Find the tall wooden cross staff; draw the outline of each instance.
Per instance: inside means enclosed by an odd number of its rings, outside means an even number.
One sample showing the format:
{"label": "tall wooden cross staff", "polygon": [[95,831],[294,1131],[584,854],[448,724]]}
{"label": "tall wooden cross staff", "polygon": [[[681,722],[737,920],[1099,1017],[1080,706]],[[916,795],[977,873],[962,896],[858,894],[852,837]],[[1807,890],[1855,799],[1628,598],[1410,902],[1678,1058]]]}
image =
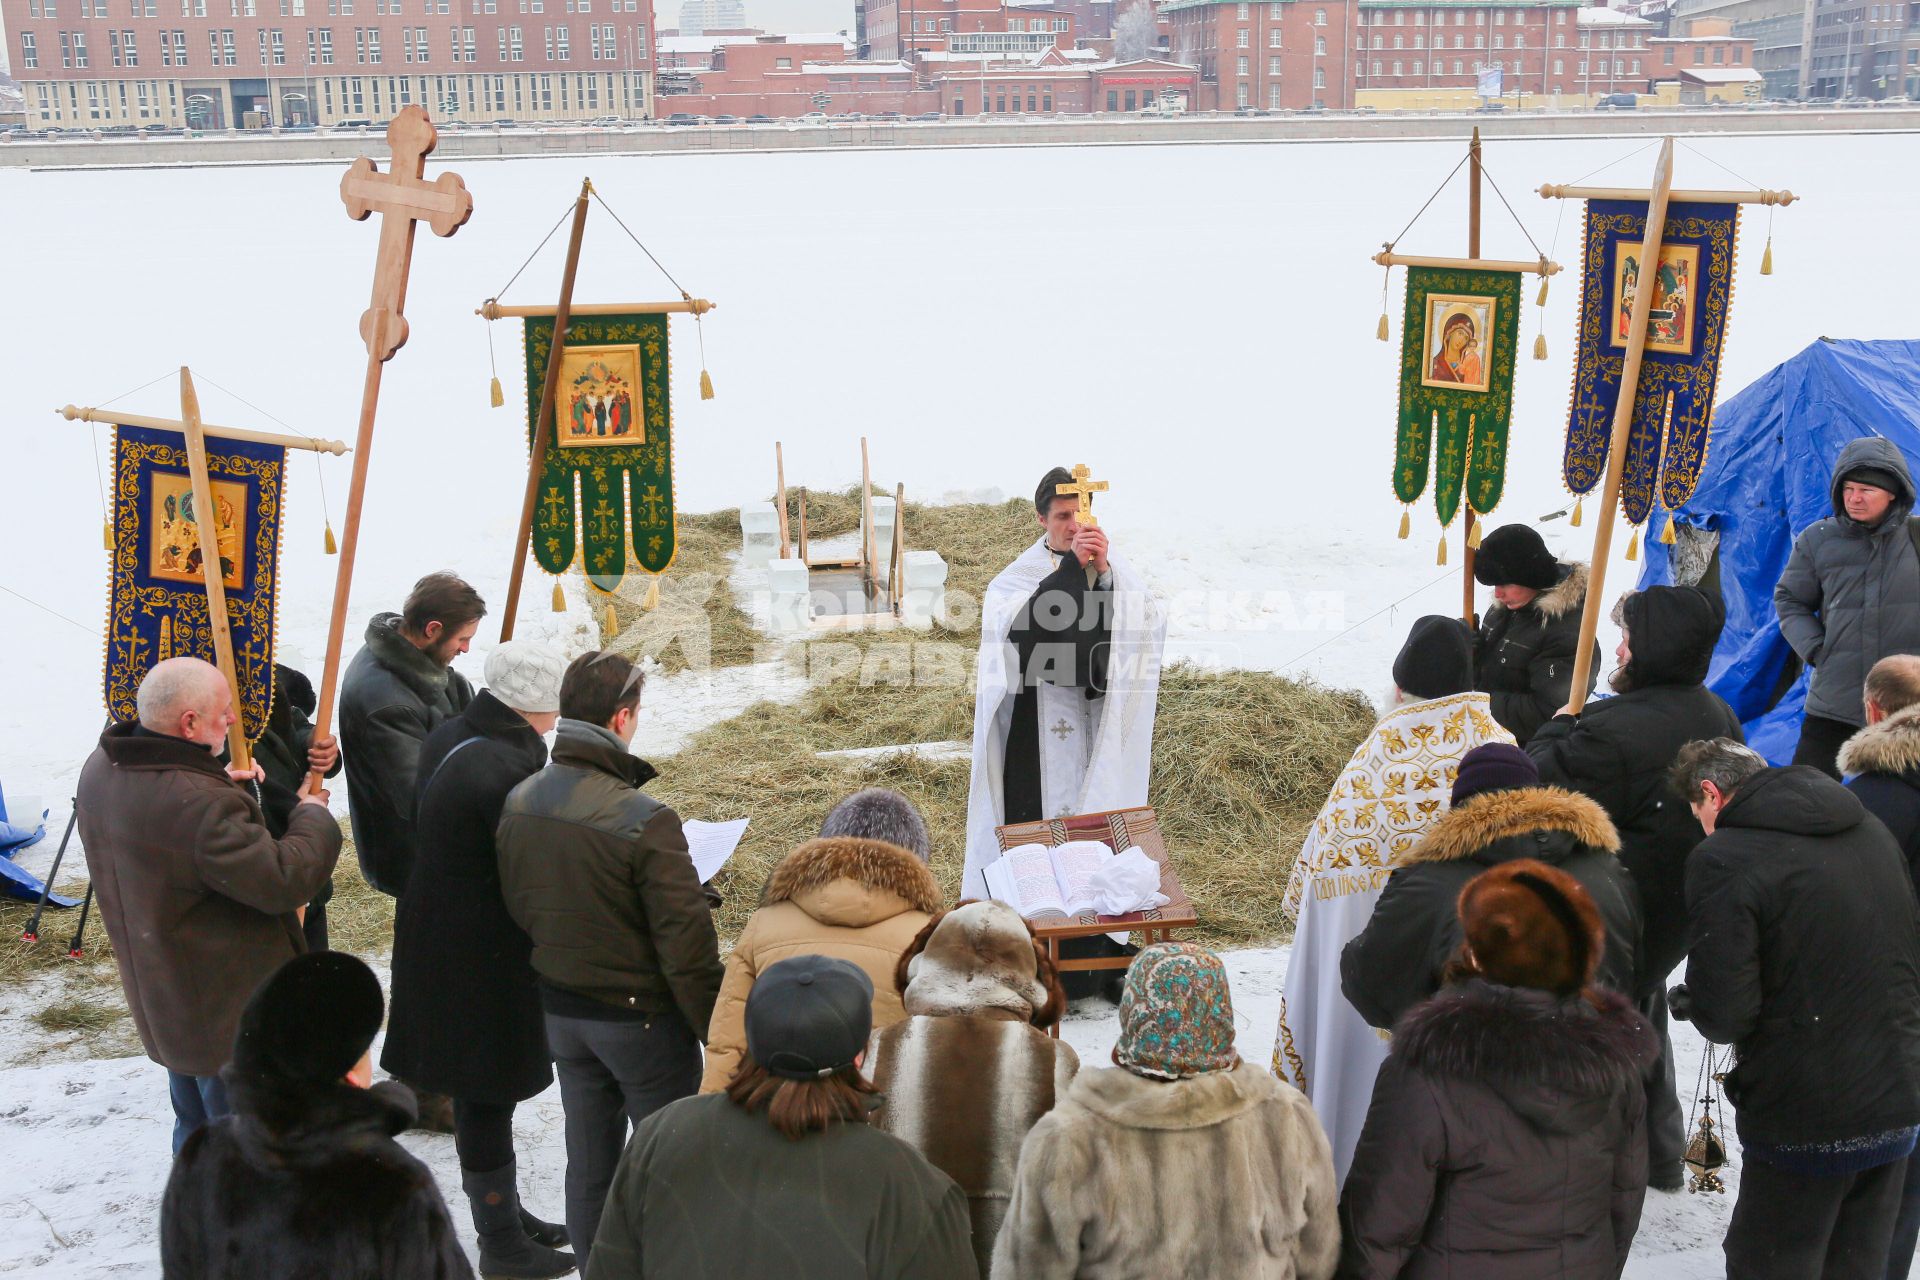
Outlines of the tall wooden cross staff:
{"label": "tall wooden cross staff", "polygon": [[[410,104],[390,122],[386,133],[391,155],[390,172],[381,174],[370,159],[360,156],[342,178],[340,192],[350,217],[361,222],[377,211],[382,218],[370,304],[358,323],[368,354],[349,495],[341,532],[339,561],[314,738],[326,737],[331,726],[366,476],[383,367],[409,336],[403,313],[416,221],[427,221],[437,236],[452,236],[472,215],[472,197],[457,174],[443,173],[431,184],[423,179],[425,158],[434,149],[438,137],[424,108]],[[309,774],[309,790],[317,792],[323,782],[320,774]]]}
{"label": "tall wooden cross staff", "polygon": [[[1592,671],[1594,640],[1604,600],[1604,583],[1623,478],[1625,462],[1655,290],[1645,286],[1636,291],[1630,318],[1603,484],[1601,510],[1596,528],[1569,704],[1575,713],[1583,708]],[[1795,199],[1791,192],[1766,190],[1748,191],[1676,191],[1671,188],[1674,140],[1669,136],[1662,145],[1650,190],[1543,185],[1538,192],[1544,198],[1640,200],[1647,201],[1646,229],[1638,261],[1657,265],[1664,236],[1667,209],[1670,202],[1789,204]]]}

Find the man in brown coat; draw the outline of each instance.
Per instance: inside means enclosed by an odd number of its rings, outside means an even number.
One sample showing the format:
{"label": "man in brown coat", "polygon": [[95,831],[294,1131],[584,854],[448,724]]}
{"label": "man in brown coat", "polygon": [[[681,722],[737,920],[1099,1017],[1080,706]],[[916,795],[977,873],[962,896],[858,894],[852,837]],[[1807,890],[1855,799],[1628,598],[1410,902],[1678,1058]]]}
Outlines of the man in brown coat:
{"label": "man in brown coat", "polygon": [[509,793],[496,834],[501,888],[508,912],[530,937],[548,1044],[554,1056],[565,1117],[567,1229],[583,1273],[628,1131],[660,1107],[695,1092],[700,1078],[701,1052],[722,976],[715,928],[677,814],[641,790],[656,770],[630,752],[642,686],[642,673],[623,657],[603,651],[582,656],[569,666],[560,685],[558,727],[550,764]]}
{"label": "man in brown coat", "polygon": [[[254,790],[260,768],[227,769],[215,758],[236,718],[230,688],[216,667],[192,657],[157,663],[139,686],[137,723],[111,725],[82,771],[77,798],[79,827],[104,926],[110,935],[127,1003],[149,1057],[169,1071],[176,1152],[194,1130],[228,1111],[218,1072],[229,1060],[242,1010],[257,985],[305,947],[298,914],[330,874],[343,845],[339,826],[328,810],[326,792],[301,796],[282,840],[271,838]],[[337,758],[332,738],[315,742],[308,763],[324,774]]]}

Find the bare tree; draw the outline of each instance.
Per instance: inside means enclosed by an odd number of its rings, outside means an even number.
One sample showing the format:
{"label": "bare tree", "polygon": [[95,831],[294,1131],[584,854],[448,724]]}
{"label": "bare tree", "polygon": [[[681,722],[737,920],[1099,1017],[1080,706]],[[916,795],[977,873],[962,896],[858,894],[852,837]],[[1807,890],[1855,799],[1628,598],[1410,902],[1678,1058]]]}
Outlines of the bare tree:
{"label": "bare tree", "polygon": [[1153,0],[1133,0],[1120,13],[1114,28],[1114,55],[1117,61],[1130,61],[1152,57],[1158,41],[1158,30]]}

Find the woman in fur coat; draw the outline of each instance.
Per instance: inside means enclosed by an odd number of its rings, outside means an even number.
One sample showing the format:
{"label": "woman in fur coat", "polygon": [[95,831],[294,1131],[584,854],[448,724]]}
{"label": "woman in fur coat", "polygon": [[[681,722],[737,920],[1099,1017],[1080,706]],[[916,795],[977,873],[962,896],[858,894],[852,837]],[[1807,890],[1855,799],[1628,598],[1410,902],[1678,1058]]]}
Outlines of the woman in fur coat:
{"label": "woman in fur coat", "polygon": [[1127,971],[1119,1009],[1121,1031],[1112,1068],[1081,1071],[1023,1144],[1012,1200],[993,1252],[993,1280],[1158,1280],[1175,1275],[1230,1280],[1321,1280],[1333,1274],[1339,1242],[1331,1148],[1304,1094],[1238,1056],[1227,976],[1220,958],[1189,943],[1167,942],[1141,950]]}
{"label": "woman in fur coat", "polygon": [[864,1067],[886,1101],[871,1116],[872,1125],[903,1139],[959,1184],[969,1200],[973,1245],[983,1278],[988,1274],[993,1248],[1007,1209],[1022,1141],[1070,1082],[1080,1065],[1072,1047],[1043,1030],[1058,1022],[1067,1004],[1053,964],[1025,921],[1011,907],[996,901],[967,901],[934,918],[902,955],[895,977],[908,1018],[872,1034]]}
{"label": "woman in fur coat", "polygon": [[242,1016],[231,1063],[223,1071],[234,1113],[194,1132],[176,1158],[160,1209],[162,1275],[168,1280],[470,1280],[473,1274],[431,1171],[394,1139],[416,1118],[413,1094],[398,1082],[373,1083],[369,1050],[385,1013],[378,979],[362,961],[341,952],[313,952],[289,960],[254,993]]}
{"label": "woman in fur coat", "polygon": [[1465,941],[1445,989],[1402,1019],[1378,1081],[1340,1206],[1345,1238],[1340,1275],[1354,1279],[1613,1280],[1623,1269],[1639,1219],[1647,1177],[1644,1076],[1659,1051],[1650,1027],[1622,995],[1591,985],[1607,941],[1600,913],[1578,880],[1547,863],[1524,859],[1503,864],[1476,877],[1459,896]]}

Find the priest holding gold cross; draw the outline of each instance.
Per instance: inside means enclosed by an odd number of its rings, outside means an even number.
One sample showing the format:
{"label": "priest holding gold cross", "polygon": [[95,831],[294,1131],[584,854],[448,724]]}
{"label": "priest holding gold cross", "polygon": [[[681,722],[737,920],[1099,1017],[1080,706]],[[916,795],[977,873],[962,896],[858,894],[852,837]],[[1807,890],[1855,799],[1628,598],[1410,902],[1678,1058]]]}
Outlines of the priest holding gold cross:
{"label": "priest holding gold cross", "polygon": [[1056,467],[1044,476],[1034,497],[1040,539],[991,581],[984,600],[963,896],[985,897],[984,868],[1000,856],[995,826],[1145,805],[1165,615],[1143,580],[1116,555],[1092,511],[1092,496],[1108,489],[1083,463],[1071,471]]}

